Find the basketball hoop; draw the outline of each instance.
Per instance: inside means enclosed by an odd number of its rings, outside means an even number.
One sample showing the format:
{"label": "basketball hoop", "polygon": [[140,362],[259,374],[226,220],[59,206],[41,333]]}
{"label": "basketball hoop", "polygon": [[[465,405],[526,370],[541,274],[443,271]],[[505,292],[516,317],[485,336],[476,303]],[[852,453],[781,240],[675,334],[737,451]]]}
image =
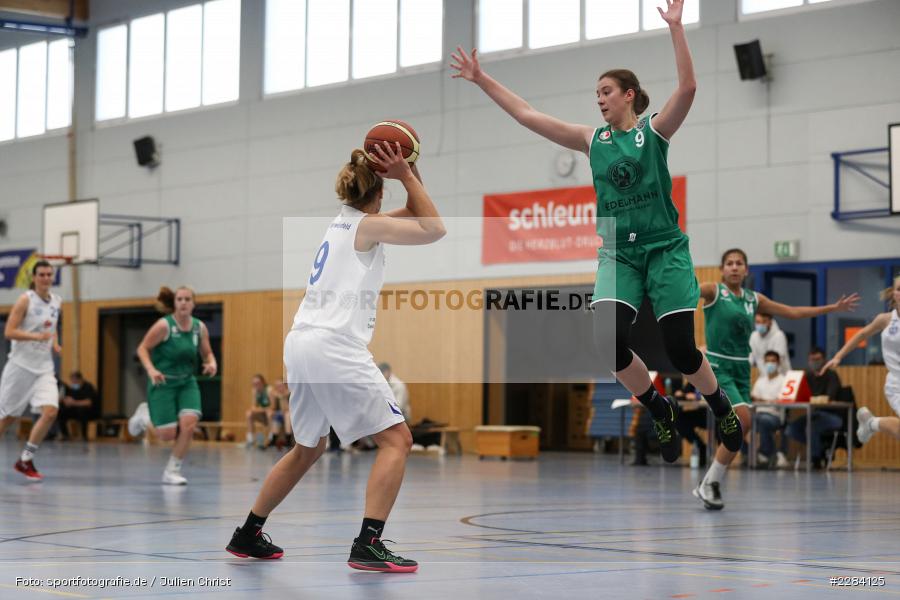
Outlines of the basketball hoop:
{"label": "basketball hoop", "polygon": [[54,269],[57,269],[64,266],[72,265],[75,258],[74,256],[41,254],[37,254],[35,255],[38,260],[43,260],[49,262]]}

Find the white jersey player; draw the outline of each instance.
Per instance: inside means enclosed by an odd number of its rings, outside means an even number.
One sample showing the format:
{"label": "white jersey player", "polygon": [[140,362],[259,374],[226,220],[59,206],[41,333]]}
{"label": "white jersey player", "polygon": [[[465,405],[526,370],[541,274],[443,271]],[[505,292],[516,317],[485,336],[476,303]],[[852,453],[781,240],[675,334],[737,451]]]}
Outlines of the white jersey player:
{"label": "white jersey player", "polygon": [[[844,357],[858,346],[860,342],[880,332],[882,356],[888,371],[884,388],[884,394],[889,404],[896,414],[900,416],[900,275],[893,280],[893,285],[882,292],[882,299],[888,302],[889,312],[881,313],[871,322],[853,336],[822,369],[823,373],[826,369],[836,367]],[[888,417],[875,417],[868,408],[864,407],[857,411],[858,424],[857,435],[861,442],[866,443],[875,432],[882,431],[900,440],[900,418],[894,416]]]}
{"label": "white jersey player", "polygon": [[[381,543],[383,529],[400,487],[412,438],[392,391],[367,348],[375,327],[377,301],[383,283],[385,263],[384,244],[420,245],[435,242],[445,234],[444,224],[414,169],[403,158],[400,146],[382,145],[372,155],[356,149],[337,177],[336,192],[345,205],[328,227],[314,259],[306,292],[284,344],[284,361],[291,393],[290,408],[296,446],[276,464],[267,478],[243,527],[238,528],[226,550],[240,557],[280,558],[284,552],[260,532],[268,515],[279,504],[324,451],[331,426],[344,444],[371,435],[379,448],[367,485],[364,519],[358,536],[352,543],[348,565],[356,569],[387,572],[413,572],[418,563],[395,555]],[[405,208],[381,213],[384,178],[398,179],[409,193]],[[380,168],[376,173],[367,165],[367,157]]]}
{"label": "white jersey player", "polygon": [[20,296],[13,307],[5,326],[5,337],[12,341],[12,348],[0,379],[0,436],[15,419],[21,416],[29,405],[34,412],[39,412],[40,416],[32,428],[29,438],[14,468],[30,481],[42,481],[42,476],[34,466],[33,457],[55,419],[58,411],[59,394],[52,354],[61,350],[57,340],[57,329],[62,303],[61,297],[50,290],[54,275],[53,267],[47,261],[38,261],[32,269],[33,282],[31,288]]}

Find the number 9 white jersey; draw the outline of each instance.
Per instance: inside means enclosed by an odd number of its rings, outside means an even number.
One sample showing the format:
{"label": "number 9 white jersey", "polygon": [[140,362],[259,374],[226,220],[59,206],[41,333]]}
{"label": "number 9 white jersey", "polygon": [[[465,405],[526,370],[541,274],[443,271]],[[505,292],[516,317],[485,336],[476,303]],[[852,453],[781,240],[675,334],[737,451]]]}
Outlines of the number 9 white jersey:
{"label": "number 9 white jersey", "polygon": [[384,278],[385,255],[382,244],[378,243],[371,251],[365,253],[357,252],[354,246],[358,225],[367,214],[345,205],[339,214],[331,223],[315,256],[305,295],[295,316],[292,328],[315,327],[329,329],[361,340],[366,344],[370,343],[374,328],[377,305]]}

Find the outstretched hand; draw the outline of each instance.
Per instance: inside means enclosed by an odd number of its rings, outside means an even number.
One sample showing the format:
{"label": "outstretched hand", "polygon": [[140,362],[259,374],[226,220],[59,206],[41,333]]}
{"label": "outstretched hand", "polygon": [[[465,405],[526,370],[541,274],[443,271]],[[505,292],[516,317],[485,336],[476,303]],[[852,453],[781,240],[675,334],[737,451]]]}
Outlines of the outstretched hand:
{"label": "outstretched hand", "polygon": [[836,356],[825,363],[817,374],[820,376],[824,375],[829,369],[833,369],[839,366],[841,361]]}
{"label": "outstretched hand", "polygon": [[477,55],[477,49],[473,49],[470,57],[461,46],[457,46],[456,52],[452,53],[451,57],[454,62],[451,62],[450,67],[456,71],[450,76],[453,78],[462,78],[468,81],[475,82],[477,78],[481,76],[482,73]]}
{"label": "outstretched hand", "polygon": [[834,305],[834,310],[837,312],[850,312],[855,311],[860,301],[860,297],[858,293],[854,293],[848,296],[842,295],[840,298]]}
{"label": "outstretched hand", "polygon": [[684,0],[667,0],[667,8],[664,12],[661,7],[656,7],[664,21],[670,25],[681,23],[682,19],[683,8]]}

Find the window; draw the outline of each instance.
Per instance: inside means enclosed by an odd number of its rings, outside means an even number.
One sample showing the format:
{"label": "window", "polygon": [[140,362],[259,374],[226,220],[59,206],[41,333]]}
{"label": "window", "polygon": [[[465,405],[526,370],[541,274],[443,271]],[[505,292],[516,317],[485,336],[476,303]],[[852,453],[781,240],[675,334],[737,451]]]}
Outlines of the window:
{"label": "window", "polygon": [[270,94],[392,73],[401,68],[438,62],[442,56],[443,18],[443,0],[266,0],[264,94]]}
{"label": "window", "polygon": [[400,66],[407,67],[441,61],[442,56],[443,30],[443,0],[400,0]]}
{"label": "window", "polygon": [[161,13],[133,20],[130,25],[129,58],[128,116],[133,118],[155,114],[162,112],[163,102],[163,78],[164,68],[163,61],[164,51],[163,44],[165,36],[165,16]]}
{"label": "window", "polygon": [[484,53],[521,47],[523,42],[523,7],[522,0],[479,0],[478,7],[478,47],[480,52]]}
{"label": "window", "polygon": [[353,0],[353,35],[352,46],[353,50],[352,63],[354,78],[362,78],[397,71],[397,29],[398,23],[397,0]]}
{"label": "window", "polygon": [[16,48],[0,52],[0,142],[15,138],[16,118],[16,90],[17,68],[17,53]]}
{"label": "window", "polygon": [[540,48],[580,41],[580,0],[529,0],[529,48]]}
{"label": "window", "polygon": [[17,137],[24,137],[40,134],[45,131],[46,66],[46,59],[47,45],[45,41],[19,47],[18,55],[17,116],[16,125]]}
{"label": "window", "polygon": [[350,0],[308,0],[307,9],[308,13],[307,42],[308,46],[307,59],[307,86],[315,86],[343,81],[348,78],[348,69],[349,49],[348,45],[349,31]]}
{"label": "window", "polygon": [[97,71],[95,119],[102,120],[124,117],[126,106],[127,40],[128,34],[127,25],[121,25],[116,27],[100,30],[97,37]]}
{"label": "window", "polygon": [[97,38],[97,72],[95,118],[99,121],[127,117],[134,118],[236,100],[239,96],[240,20],[240,0],[211,0],[206,2],[134,19],[129,23],[99,30]]}
{"label": "window", "polygon": [[73,74],[71,54],[71,42],[67,39],[60,39],[49,43],[47,59],[47,100],[46,129],[51,130],[70,126],[71,121],[72,102],[73,92]]}
{"label": "window", "polygon": [[0,141],[39,135],[51,130],[68,127],[71,122],[73,67],[71,52],[71,40],[66,38],[49,42],[43,41],[5,50],[0,53]]}
{"label": "window", "polygon": [[[657,11],[657,7],[666,7],[666,0],[526,0],[478,0],[478,49],[483,53],[519,48],[526,44],[529,49],[541,48],[620,35],[665,28],[666,24]],[[699,0],[684,0],[683,24],[699,23]],[[526,4],[528,8],[527,23],[527,37],[523,31],[523,11]]]}
{"label": "window", "polygon": [[[667,25],[660,15],[657,7],[665,8],[666,4],[666,0],[643,0],[643,13],[642,24],[644,30],[652,30],[666,28]],[[682,15],[682,21],[684,24],[699,23],[699,0],[685,0]]]}
{"label": "window", "polygon": [[585,7],[585,38],[589,40],[638,32],[640,28],[640,0],[586,0]]}
{"label": "window", "polygon": [[303,88],[305,79],[306,4],[304,0],[268,0],[266,7],[265,62],[264,93],[274,93]]}
{"label": "window", "polygon": [[204,4],[203,37],[203,59],[202,96],[204,105],[209,105],[236,100],[239,96],[240,26],[240,0],[215,0]]}
{"label": "window", "polygon": [[166,21],[165,110],[171,111],[195,107],[201,105],[202,39],[203,11],[201,5],[194,5],[168,12]]}
{"label": "window", "polygon": [[831,1],[829,0],[741,0],[741,12],[745,15],[769,11],[802,6],[808,4],[816,4]]}

